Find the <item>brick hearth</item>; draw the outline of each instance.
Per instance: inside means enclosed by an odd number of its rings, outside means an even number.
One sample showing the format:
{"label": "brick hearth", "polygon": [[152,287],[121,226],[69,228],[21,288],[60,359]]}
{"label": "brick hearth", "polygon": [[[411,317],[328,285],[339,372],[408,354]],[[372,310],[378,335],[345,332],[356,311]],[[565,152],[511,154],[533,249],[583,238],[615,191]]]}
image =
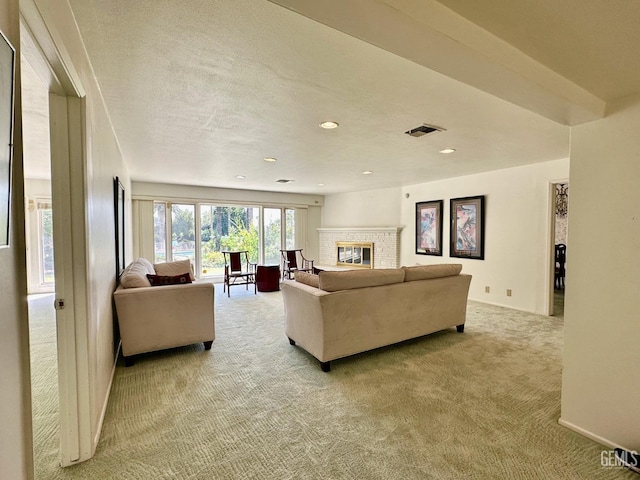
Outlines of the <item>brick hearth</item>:
{"label": "brick hearth", "polygon": [[319,235],[319,258],[316,264],[321,265],[336,265],[336,242],[372,242],[374,245],[373,257],[374,263],[373,268],[395,268],[399,267],[400,261],[400,233],[403,227],[378,227],[356,228],[317,228]]}

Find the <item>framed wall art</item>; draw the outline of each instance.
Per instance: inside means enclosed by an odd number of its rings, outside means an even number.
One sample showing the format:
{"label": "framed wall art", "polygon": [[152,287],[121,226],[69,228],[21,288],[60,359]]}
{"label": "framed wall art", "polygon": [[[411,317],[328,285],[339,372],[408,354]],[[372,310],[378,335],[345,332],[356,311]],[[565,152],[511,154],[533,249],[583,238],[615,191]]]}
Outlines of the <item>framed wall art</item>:
{"label": "framed wall art", "polygon": [[0,31],[0,248],[9,246],[9,234],[11,202],[11,167],[13,144],[13,120],[14,98],[14,79],[15,51],[4,35]]}
{"label": "framed wall art", "polygon": [[434,200],[436,201],[420,202],[416,203],[416,254],[442,256],[442,229],[443,221],[442,216],[443,200]]}
{"label": "framed wall art", "polygon": [[470,197],[451,199],[450,204],[451,225],[450,234],[450,257],[457,257],[484,260],[484,196]]}

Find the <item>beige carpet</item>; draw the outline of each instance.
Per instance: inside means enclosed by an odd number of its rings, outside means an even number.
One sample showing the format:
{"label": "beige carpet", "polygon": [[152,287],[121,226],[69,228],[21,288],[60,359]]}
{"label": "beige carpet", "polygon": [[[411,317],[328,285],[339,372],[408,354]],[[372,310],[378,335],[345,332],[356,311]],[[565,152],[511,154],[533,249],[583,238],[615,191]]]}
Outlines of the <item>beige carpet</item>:
{"label": "beige carpet", "polygon": [[54,294],[29,295],[29,313],[30,351],[32,375],[32,406],[35,466],[37,479],[44,479],[49,478],[45,467],[55,456],[54,466],[59,456],[57,452],[59,430],[58,425],[59,406],[57,366],[57,350],[54,307],[53,309]]}
{"label": "beige carpet", "polygon": [[37,424],[37,479],[422,479],[597,479],[631,478],[635,475],[622,469],[602,468],[599,461],[603,447],[556,424],[560,413],[562,318],[541,316],[470,302],[465,334],[458,334],[454,329],[334,362],[331,373],[322,373],[316,360],[298,348],[290,346],[283,332],[283,307],[280,292],[251,294],[235,287],[229,300],[216,285],[216,340],[210,353],[198,345],[140,357],[133,368],[118,367],[102,435],[95,457],[87,463],[65,469],[58,468],[56,429],[42,421]]}

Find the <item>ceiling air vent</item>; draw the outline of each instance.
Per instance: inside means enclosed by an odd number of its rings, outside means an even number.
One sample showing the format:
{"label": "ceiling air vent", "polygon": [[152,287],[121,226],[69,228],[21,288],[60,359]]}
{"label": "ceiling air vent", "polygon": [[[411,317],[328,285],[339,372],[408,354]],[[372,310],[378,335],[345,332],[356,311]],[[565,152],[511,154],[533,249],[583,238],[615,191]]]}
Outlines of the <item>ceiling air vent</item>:
{"label": "ceiling air vent", "polygon": [[285,184],[287,184],[292,182],[295,180],[287,179],[279,179],[275,181],[278,183]]}
{"label": "ceiling air vent", "polygon": [[417,127],[404,132],[408,135],[414,137],[420,137],[437,132],[441,131],[445,131],[446,129],[439,127],[426,124]]}

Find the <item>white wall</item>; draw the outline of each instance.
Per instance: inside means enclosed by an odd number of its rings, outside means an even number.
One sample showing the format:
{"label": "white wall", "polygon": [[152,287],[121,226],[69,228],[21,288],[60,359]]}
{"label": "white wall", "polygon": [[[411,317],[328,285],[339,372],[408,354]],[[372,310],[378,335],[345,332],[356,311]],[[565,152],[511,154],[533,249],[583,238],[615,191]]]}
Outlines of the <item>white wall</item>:
{"label": "white wall", "polygon": [[[21,480],[33,478],[30,381],[28,331],[24,226],[24,211],[20,89],[19,62],[17,62],[15,101],[14,153],[12,171],[12,201],[10,221],[10,248],[0,248],[0,344],[0,478],[4,479]],[[17,0],[0,0],[0,29],[17,50],[17,58],[19,58],[19,13]]]}
{"label": "white wall", "polygon": [[564,357],[562,399],[562,423],[606,443],[640,451],[640,317],[638,311],[638,295],[640,289],[640,214],[637,206],[640,202],[640,135],[640,95],[611,106],[608,118],[571,128],[571,210],[569,220],[571,253],[568,258],[565,310]]}
{"label": "white wall", "polygon": [[49,180],[35,179],[30,179],[26,178],[24,181],[24,192],[26,197],[31,198],[40,197],[51,198],[51,183]]}
{"label": "white wall", "polygon": [[[474,175],[404,187],[326,196],[323,217],[323,227],[357,227],[389,225],[403,226],[401,238],[401,263],[405,265],[453,262],[463,264],[463,271],[473,275],[469,298],[543,314],[547,313],[549,294],[551,257],[547,256],[551,247],[550,181],[569,177],[569,159],[564,159]],[[449,257],[449,199],[475,195],[485,195],[486,222],[485,261]],[[419,202],[444,199],[443,238],[443,257],[415,255],[415,204]],[[506,297],[506,289],[512,289],[512,297]],[[485,286],[490,286],[490,293],[485,293]]]}
{"label": "white wall", "polygon": [[[476,300],[543,314],[547,313],[550,276],[550,257],[546,257],[551,245],[550,181],[569,177],[569,159],[564,159],[417,185],[404,188],[403,193],[410,193],[410,198],[402,198],[401,224],[406,226],[402,233],[401,258],[404,265],[450,262],[461,263],[465,272],[473,275],[469,297]],[[477,260],[449,257],[450,221],[450,199],[485,194],[485,260]],[[415,203],[419,202],[444,199],[443,236],[443,257],[415,255]],[[507,298],[506,289],[512,289],[512,296]],[[485,286],[490,286],[490,293],[485,293]]]}
{"label": "white wall", "polygon": [[125,214],[125,233],[126,237],[125,254],[125,264],[132,258],[130,191],[128,174],[121,155],[117,141],[112,131],[110,121],[95,84],[87,99],[88,116],[92,121],[89,127],[88,136],[90,148],[86,174],[87,209],[86,214],[87,224],[86,235],[87,246],[88,332],[89,338],[92,386],[92,413],[94,442],[97,442],[102,419],[105,412],[115,363],[114,338],[114,315],[112,307],[112,294],[115,289],[115,265],[116,261],[115,244],[114,195],[113,177],[118,175],[125,188],[126,199]]}
{"label": "white wall", "polygon": [[385,227],[398,226],[401,201],[401,189],[398,187],[349,193],[335,194],[325,196],[322,220],[322,227]]}
{"label": "white wall", "polygon": [[306,227],[307,233],[307,241],[304,250],[305,256],[310,259],[314,259],[317,264],[320,252],[319,241],[319,237],[317,229],[322,226],[322,207],[309,207],[307,210],[307,223]]}

